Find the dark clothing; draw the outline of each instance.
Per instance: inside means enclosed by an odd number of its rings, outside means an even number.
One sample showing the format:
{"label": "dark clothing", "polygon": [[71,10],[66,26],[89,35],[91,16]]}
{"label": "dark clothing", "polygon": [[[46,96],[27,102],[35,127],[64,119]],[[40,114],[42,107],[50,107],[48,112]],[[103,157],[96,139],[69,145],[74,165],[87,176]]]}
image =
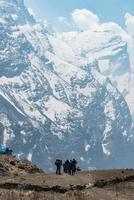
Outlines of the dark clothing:
{"label": "dark clothing", "polygon": [[73,162],[76,166],[77,162],[75,159],[74,160],[73,158]]}
{"label": "dark clothing", "polygon": [[56,174],[60,175],[61,173],[62,160],[58,160],[58,158],[55,163],[56,167]]}
{"label": "dark clothing", "polygon": [[73,160],[70,160],[70,175],[74,175],[76,171],[76,166],[77,162],[74,158]]}
{"label": "dark clothing", "polygon": [[67,170],[65,162],[63,165],[63,172],[66,173],[67,173]]}
{"label": "dark clothing", "polygon": [[60,176],[61,172],[61,166],[57,166],[56,173],[57,174],[59,174]]}
{"label": "dark clothing", "polygon": [[[68,161],[70,160],[66,160],[64,164],[63,165],[63,172],[66,173],[71,174],[69,175],[74,175],[77,170],[76,163],[77,165],[77,161],[74,159],[72,160]],[[56,169],[59,170],[59,168]],[[58,173],[58,172],[57,171],[57,173]]]}
{"label": "dark clothing", "polygon": [[69,173],[69,163],[70,165],[69,160],[66,160],[64,164],[63,165],[63,169],[64,173]]}

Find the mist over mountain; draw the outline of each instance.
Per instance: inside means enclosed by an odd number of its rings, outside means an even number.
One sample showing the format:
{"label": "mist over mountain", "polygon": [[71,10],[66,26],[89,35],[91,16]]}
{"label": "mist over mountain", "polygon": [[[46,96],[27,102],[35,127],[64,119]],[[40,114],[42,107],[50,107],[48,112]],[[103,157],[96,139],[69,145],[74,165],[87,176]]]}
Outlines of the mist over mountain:
{"label": "mist over mountain", "polygon": [[131,109],[134,103],[130,101],[132,86],[131,80],[133,76],[127,49],[127,42],[119,33],[118,28],[111,28],[107,23],[96,30],[61,33],[56,34],[52,28],[40,22],[37,22],[24,5],[23,0],[0,0],[0,105],[0,144],[9,146],[21,157],[25,157],[47,170],[53,170],[54,161],[56,158],[67,159],[76,158],[81,168],[86,169],[94,167],[98,168],[127,167],[132,167],[133,163],[131,157],[133,153],[134,135],[134,130],[132,118],[133,112]]}

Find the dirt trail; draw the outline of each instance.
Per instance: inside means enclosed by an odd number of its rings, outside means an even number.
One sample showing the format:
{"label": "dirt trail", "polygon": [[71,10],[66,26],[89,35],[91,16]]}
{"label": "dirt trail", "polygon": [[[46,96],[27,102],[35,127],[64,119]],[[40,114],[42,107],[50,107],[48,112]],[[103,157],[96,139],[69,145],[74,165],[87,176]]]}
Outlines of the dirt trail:
{"label": "dirt trail", "polygon": [[11,200],[15,199],[20,200],[66,200],[112,200],[134,200],[134,170],[130,169],[108,170],[97,170],[85,172],[81,172],[77,173],[73,176],[66,174],[59,175],[47,173],[45,173],[34,165],[26,161],[19,160],[14,157],[8,156],[0,156],[0,200]]}

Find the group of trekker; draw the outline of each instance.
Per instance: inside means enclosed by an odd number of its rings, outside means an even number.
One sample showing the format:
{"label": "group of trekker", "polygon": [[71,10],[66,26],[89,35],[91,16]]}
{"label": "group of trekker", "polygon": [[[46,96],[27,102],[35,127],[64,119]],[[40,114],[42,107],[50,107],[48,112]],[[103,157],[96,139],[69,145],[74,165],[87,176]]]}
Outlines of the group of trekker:
{"label": "group of trekker", "polygon": [[60,175],[61,173],[61,168],[63,165],[63,172],[69,174],[69,175],[73,175],[77,172],[75,171],[80,171],[80,168],[78,167],[76,167],[77,161],[75,159],[71,160],[67,160],[63,163],[62,164],[62,160],[58,160],[58,158],[55,163],[56,167],[56,174]]}

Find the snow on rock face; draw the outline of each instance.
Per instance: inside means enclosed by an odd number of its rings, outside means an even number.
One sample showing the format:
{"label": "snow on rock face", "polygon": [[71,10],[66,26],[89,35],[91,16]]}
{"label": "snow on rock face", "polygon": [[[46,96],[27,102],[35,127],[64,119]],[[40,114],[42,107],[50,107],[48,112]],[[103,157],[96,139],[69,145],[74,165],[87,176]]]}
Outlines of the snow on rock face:
{"label": "snow on rock face", "polygon": [[0,0],[0,16],[1,20],[0,27],[0,38],[2,42],[0,44],[0,64],[1,62],[0,71],[0,77],[4,76],[8,77],[12,77],[18,75],[27,68],[30,64],[29,60],[27,55],[29,54],[32,48],[31,44],[26,40],[26,38],[23,33],[20,32],[17,26],[19,24],[23,24],[28,23],[26,22],[32,23],[29,16],[28,12],[24,6],[23,1],[16,1]]}
{"label": "snow on rock face", "polygon": [[[73,47],[73,41],[68,44],[52,35],[48,34],[43,25],[29,20],[29,15],[22,1],[14,1],[0,0],[0,12],[5,8],[3,15],[9,19],[13,15],[12,20],[3,21],[0,27],[0,36],[3,42],[0,45],[0,126],[0,143],[10,145],[17,154],[25,157],[35,162],[45,169],[50,170],[54,168],[53,163],[56,158],[67,159],[76,158],[82,168],[87,169],[90,167],[128,167],[132,165],[130,156],[126,156],[132,151],[131,146],[133,143],[133,126],[131,116],[127,105],[123,97],[107,78],[100,73],[97,63],[90,60],[81,59],[79,54]],[[16,15],[21,18],[23,13],[27,13],[25,20],[16,21]],[[108,45],[110,39],[108,39],[107,44],[102,51],[102,55],[106,54],[107,50],[111,44]],[[87,52],[88,48],[80,50],[80,54]],[[117,37],[114,42],[116,46],[120,40]],[[17,9],[21,9],[22,13],[15,12]],[[115,63],[118,57],[116,54]],[[68,50],[71,54],[67,54]]]}
{"label": "snow on rock face", "polygon": [[[132,99],[131,96],[134,92],[132,85],[133,76],[131,67],[130,66],[129,56],[127,52],[128,50],[127,42],[129,41],[129,38],[126,32],[121,29],[118,25],[109,25],[110,23],[109,24],[99,25],[101,26],[97,28],[97,31],[93,30],[81,32],[62,33],[58,35],[58,38],[65,42],[69,46],[70,50],[69,52],[73,51],[72,55],[77,58],[72,60],[73,63],[75,59],[79,60],[78,63],[80,65],[91,63],[90,62],[91,59],[96,59],[97,62],[98,60],[98,66],[100,70],[100,71],[104,76],[109,77],[112,82],[119,90],[125,98],[129,106],[132,117],[134,114],[134,104]],[[53,41],[54,46],[58,46]],[[67,59],[64,55],[63,58]]]}
{"label": "snow on rock face", "polygon": [[22,0],[0,0],[0,15],[8,24],[12,23],[10,24],[18,24],[20,25],[28,23],[34,24],[35,22],[34,18],[33,17],[28,11],[24,5],[24,1]]}

